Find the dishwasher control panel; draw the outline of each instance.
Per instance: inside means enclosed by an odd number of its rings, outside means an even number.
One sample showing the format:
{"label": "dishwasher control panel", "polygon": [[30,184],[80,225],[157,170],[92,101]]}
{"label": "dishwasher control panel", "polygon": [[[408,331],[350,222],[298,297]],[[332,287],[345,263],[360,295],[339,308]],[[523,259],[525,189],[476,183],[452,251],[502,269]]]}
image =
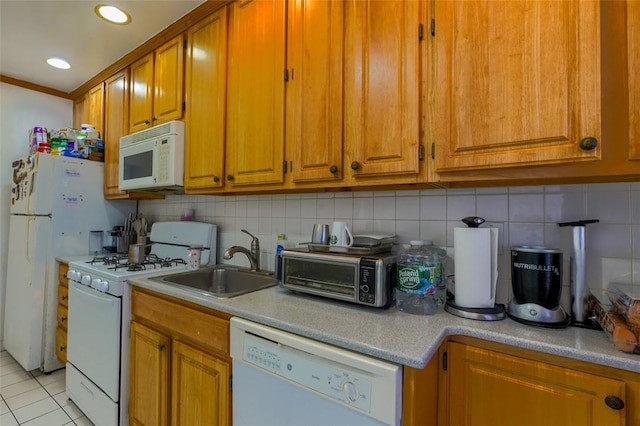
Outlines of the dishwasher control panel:
{"label": "dishwasher control panel", "polygon": [[357,369],[324,359],[319,362],[316,356],[294,348],[249,334],[245,336],[243,354],[242,359],[246,362],[325,396],[342,402],[367,413],[371,412],[371,402],[372,382],[366,377],[366,373],[357,370]]}

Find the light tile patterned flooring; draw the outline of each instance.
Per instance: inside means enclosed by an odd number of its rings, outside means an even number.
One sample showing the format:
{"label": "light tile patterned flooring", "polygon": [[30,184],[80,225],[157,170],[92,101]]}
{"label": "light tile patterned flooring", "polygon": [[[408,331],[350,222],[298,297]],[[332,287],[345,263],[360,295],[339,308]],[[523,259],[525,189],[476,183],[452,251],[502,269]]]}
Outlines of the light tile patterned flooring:
{"label": "light tile patterned flooring", "polygon": [[0,351],[0,425],[5,426],[23,425],[34,426],[51,426],[74,425],[91,426],[93,425],[67,396],[65,390],[65,369],[59,370],[46,375],[38,370],[27,372],[5,351]]}

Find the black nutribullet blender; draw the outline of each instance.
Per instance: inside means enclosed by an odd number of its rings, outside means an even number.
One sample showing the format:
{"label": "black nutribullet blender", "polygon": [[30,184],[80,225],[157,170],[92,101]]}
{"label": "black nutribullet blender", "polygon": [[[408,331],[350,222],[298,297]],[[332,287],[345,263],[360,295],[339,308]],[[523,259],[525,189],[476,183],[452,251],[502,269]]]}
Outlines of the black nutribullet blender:
{"label": "black nutribullet blender", "polygon": [[562,286],[562,252],[557,249],[534,246],[511,247],[511,275],[514,298],[509,303],[507,313],[510,318],[523,324],[551,328],[564,328],[570,324],[571,318],[560,305],[560,301]]}

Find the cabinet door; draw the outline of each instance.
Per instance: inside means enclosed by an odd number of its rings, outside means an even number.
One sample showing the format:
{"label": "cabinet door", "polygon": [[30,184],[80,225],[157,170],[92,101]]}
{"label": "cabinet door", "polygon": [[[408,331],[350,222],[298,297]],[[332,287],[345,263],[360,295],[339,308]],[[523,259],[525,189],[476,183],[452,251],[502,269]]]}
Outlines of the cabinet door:
{"label": "cabinet door", "polygon": [[80,124],[90,124],[98,131],[101,137],[104,137],[103,131],[104,129],[104,83],[100,83],[89,91],[87,99],[88,105],[88,111],[87,118],[88,122]]}
{"label": "cabinet door", "polygon": [[56,356],[62,364],[66,364],[67,360],[67,330],[57,326],[56,330]]}
{"label": "cabinet door", "polygon": [[57,309],[57,321],[58,327],[66,331],[67,330],[68,316],[68,306],[63,306],[65,305],[58,304]]}
{"label": "cabinet door", "polygon": [[152,126],[173,120],[182,118],[184,66],[184,45],[183,36],[181,35],[166,43],[155,51],[153,101],[153,105]]}
{"label": "cabinet door", "polygon": [[288,156],[292,161],[292,182],[303,182],[341,179],[343,174],[342,147],[342,87],[344,20],[344,2],[340,0],[321,1],[313,0],[296,0],[289,2],[287,60],[289,75],[286,98],[287,113],[287,128],[286,141]]}
{"label": "cabinet door", "polygon": [[120,138],[128,133],[129,106],[128,97],[128,90],[129,70],[124,70],[106,80],[105,99],[105,128],[103,137],[105,142],[104,189],[105,198],[122,198],[127,196],[126,191],[120,191],[118,187],[119,183],[118,169],[119,161],[119,148]]}
{"label": "cabinet door", "polygon": [[170,354],[171,349],[169,337],[157,332],[133,320],[130,324],[130,385],[129,408],[129,424],[134,425],[168,425],[169,396]]}
{"label": "cabinet door", "polygon": [[259,0],[241,0],[230,4],[229,26],[230,24],[227,123],[226,163],[227,185],[231,186],[282,183],[284,179],[283,165],[284,157],[284,91],[285,51],[285,14],[286,2],[282,0],[263,1]]}
{"label": "cabinet door", "polygon": [[435,1],[436,110],[435,115],[436,171],[441,172],[600,159],[601,155],[600,7],[598,1],[496,1],[481,0],[472,2],[460,1]]}
{"label": "cabinet door", "polygon": [[74,100],[73,113],[73,125],[75,129],[80,129],[82,124],[87,122],[88,106],[88,102],[85,102],[87,98],[87,93]]}
{"label": "cabinet door", "polygon": [[129,133],[133,133],[142,130],[151,126],[151,120],[153,113],[153,86],[154,56],[152,52],[131,65],[131,81],[129,93],[130,108]]}
{"label": "cabinet door", "polygon": [[228,426],[230,419],[230,382],[231,366],[229,362],[217,358],[178,341],[174,341],[172,360],[172,417],[171,424],[176,426],[185,425],[193,425]]}
{"label": "cabinet door", "polygon": [[448,367],[449,381],[448,400],[449,424],[458,425],[468,424],[506,426],[516,424],[524,426],[546,426],[550,424],[583,426],[614,425],[625,425],[625,410],[615,410],[605,405],[605,396],[615,396],[625,401],[625,382],[617,380],[499,353],[458,343],[449,343],[448,348]]}
{"label": "cabinet door", "polygon": [[630,150],[630,159],[635,160],[640,160],[640,56],[640,2],[631,0],[627,2],[627,38],[629,93],[629,112],[630,128],[629,132]]}
{"label": "cabinet door", "polygon": [[204,190],[223,186],[224,165],[226,93],[227,43],[227,7],[224,8],[190,28],[187,35],[186,70],[185,76],[186,86],[186,107],[185,190]]}
{"label": "cabinet door", "polygon": [[363,177],[419,173],[420,103],[421,98],[420,47],[419,31],[422,2],[397,0],[381,1],[348,0],[345,6],[345,120],[344,127],[347,170],[353,177]]}

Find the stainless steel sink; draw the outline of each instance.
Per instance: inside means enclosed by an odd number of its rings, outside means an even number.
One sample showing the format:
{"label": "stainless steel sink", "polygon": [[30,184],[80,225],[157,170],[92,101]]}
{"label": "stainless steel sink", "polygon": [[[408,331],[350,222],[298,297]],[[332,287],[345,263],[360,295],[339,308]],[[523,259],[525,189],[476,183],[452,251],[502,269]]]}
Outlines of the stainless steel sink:
{"label": "stainless steel sink", "polygon": [[279,283],[271,273],[263,272],[257,272],[245,269],[220,265],[216,266],[197,270],[155,277],[150,280],[194,291],[201,294],[223,298],[229,298],[274,286]]}

